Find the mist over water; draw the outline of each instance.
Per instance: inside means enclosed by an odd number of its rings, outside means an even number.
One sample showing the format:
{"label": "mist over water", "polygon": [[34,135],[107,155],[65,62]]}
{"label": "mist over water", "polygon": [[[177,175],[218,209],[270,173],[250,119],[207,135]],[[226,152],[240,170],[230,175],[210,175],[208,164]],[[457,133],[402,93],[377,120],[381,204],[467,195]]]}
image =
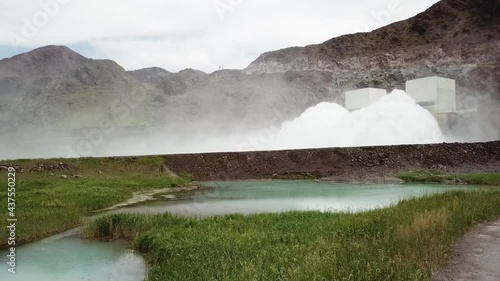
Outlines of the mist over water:
{"label": "mist over water", "polygon": [[25,134],[19,139],[12,138],[6,141],[9,145],[0,148],[0,159],[47,158],[60,157],[65,158],[99,156],[120,156],[212,152],[247,151],[335,147],[438,143],[446,141],[431,113],[419,105],[403,91],[396,90],[370,106],[356,111],[350,112],[338,104],[325,102],[307,109],[298,117],[292,120],[270,120],[269,126],[259,130],[222,133],[205,124],[204,130],[196,130],[186,134],[181,134],[175,131],[154,128],[140,131],[115,133],[106,135],[96,129],[89,131],[85,137],[77,137],[61,134],[47,137],[31,138]]}

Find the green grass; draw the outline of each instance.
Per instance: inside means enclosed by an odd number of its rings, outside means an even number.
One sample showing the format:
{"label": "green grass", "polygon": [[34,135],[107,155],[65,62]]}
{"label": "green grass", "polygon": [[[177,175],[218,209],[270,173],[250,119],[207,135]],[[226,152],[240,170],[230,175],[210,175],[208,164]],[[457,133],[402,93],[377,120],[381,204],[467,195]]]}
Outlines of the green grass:
{"label": "green grass", "polygon": [[415,172],[402,173],[396,176],[406,182],[415,183],[455,183],[477,185],[481,185],[500,186],[500,173],[483,173],[461,174],[443,174],[439,172],[435,171],[417,171]]}
{"label": "green grass", "polygon": [[[82,231],[86,238],[127,239],[133,241],[132,246],[144,254],[150,267],[149,280],[384,280],[427,280],[432,271],[446,259],[451,243],[476,224],[500,216],[500,190],[492,189],[488,191],[455,192],[405,201],[389,208],[356,214],[341,213],[295,212],[246,216],[236,215],[199,220],[169,215],[108,215],[86,223]],[[178,178],[167,177],[162,170],[163,159],[159,157],[133,158],[102,158],[7,161],[0,164],[18,166],[16,190],[17,240],[21,243],[27,243],[82,224],[85,217],[93,212],[127,200],[134,192],[189,184],[191,175]],[[459,182],[482,185],[499,185],[499,174],[444,175],[432,171],[404,174],[399,176],[409,182]],[[69,171],[33,171],[41,164],[47,167],[60,162],[69,165]],[[0,201],[7,202],[7,172],[2,170],[0,177],[6,188],[0,189]],[[0,232],[1,237],[6,237],[8,231],[4,227]],[[0,220],[6,221],[6,212],[0,212]],[[0,247],[6,246],[2,239]],[[59,178],[64,174],[68,179]]]}
{"label": "green grass", "polygon": [[486,191],[455,192],[404,201],[395,206],[358,214],[309,212],[293,212],[278,214],[264,214],[247,216],[235,215],[200,220],[169,215],[133,215],[129,214],[107,215],[84,225],[83,233],[87,238],[130,239],[134,248],[144,253],[150,267],[149,281],[178,280],[340,280],[428,280],[431,272],[447,259],[451,243],[476,224],[500,216],[500,189],[491,189]]}
{"label": "green grass", "polygon": [[[0,164],[5,165],[19,166],[16,176],[16,192],[17,242],[21,244],[30,242],[80,225],[85,217],[94,211],[103,209],[124,201],[132,197],[133,192],[159,188],[178,186],[189,184],[189,179],[168,177],[161,169],[163,162],[162,157],[144,157],[140,158],[92,158],[78,159],[32,160],[7,161]],[[38,172],[31,170],[41,164],[47,167],[61,162],[70,166],[69,171],[42,171]],[[0,189],[0,201],[7,202],[7,171],[0,171],[0,181],[5,187]],[[7,204],[4,203],[5,208],[0,214],[0,221],[7,221]],[[7,228],[1,228],[0,237],[7,237]],[[1,239],[0,248],[6,246],[6,239]],[[67,175],[69,179],[61,179],[60,175]],[[72,177],[75,175],[82,176],[78,178]]]}

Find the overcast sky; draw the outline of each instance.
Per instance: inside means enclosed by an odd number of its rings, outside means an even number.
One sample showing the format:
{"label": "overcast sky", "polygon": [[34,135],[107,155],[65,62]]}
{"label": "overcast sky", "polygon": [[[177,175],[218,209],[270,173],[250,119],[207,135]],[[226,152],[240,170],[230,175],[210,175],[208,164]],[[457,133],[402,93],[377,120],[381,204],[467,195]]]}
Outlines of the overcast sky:
{"label": "overcast sky", "polygon": [[0,0],[0,58],[10,57],[16,54],[46,45],[66,45],[85,56],[97,59],[104,58],[114,60],[128,70],[158,66],[174,72],[190,67],[212,73],[222,64],[226,68],[243,68],[264,52],[292,46],[303,46],[322,42],[337,36],[350,33],[369,31],[390,23],[411,17],[433,5],[438,0],[237,0],[49,0]]}

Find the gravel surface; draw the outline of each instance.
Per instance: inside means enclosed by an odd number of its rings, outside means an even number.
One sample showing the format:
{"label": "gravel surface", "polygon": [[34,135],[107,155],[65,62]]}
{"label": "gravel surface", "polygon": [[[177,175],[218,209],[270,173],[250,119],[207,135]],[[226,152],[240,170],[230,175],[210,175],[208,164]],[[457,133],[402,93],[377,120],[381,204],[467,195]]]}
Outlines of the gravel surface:
{"label": "gravel surface", "polygon": [[228,153],[165,155],[165,163],[169,170],[179,175],[187,173],[194,175],[196,179],[201,181],[216,180],[276,179],[300,179],[309,178],[324,179],[336,182],[367,183],[383,183],[394,182],[394,175],[400,172],[431,169],[447,173],[463,173],[500,171],[500,141],[485,143],[460,143],[421,145],[382,146],[375,147],[337,148],[281,151]]}
{"label": "gravel surface", "polygon": [[470,232],[464,237],[456,243],[453,249],[453,256],[449,263],[434,275],[432,281],[496,281],[500,280],[500,218],[498,220],[482,225]]}

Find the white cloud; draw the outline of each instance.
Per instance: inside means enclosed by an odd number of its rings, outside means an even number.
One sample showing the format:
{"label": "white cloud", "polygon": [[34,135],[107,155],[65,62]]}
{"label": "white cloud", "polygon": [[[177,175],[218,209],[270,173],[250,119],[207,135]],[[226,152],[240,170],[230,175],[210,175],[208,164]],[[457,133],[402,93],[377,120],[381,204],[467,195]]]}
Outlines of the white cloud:
{"label": "white cloud", "polygon": [[[104,1],[92,0],[81,1],[71,0],[20,0],[16,1],[0,0],[0,34],[5,35],[0,38],[0,45],[10,45],[9,34],[17,35],[27,39],[19,43],[23,47],[36,47],[51,44],[68,45],[78,43],[87,44],[95,48],[90,52],[93,57],[113,59],[129,70],[154,65],[175,71],[189,67],[209,71],[216,70],[221,63],[227,68],[244,68],[262,52],[292,46],[300,46],[322,42],[338,35],[371,29],[379,25],[404,19],[412,16],[435,4],[437,0],[412,1],[408,0],[368,0],[346,1],[318,0],[138,0],[131,1],[108,0]],[[46,24],[40,14],[45,12],[40,3],[60,3],[54,1],[69,2],[52,9],[54,15],[49,15]],[[38,31],[27,37],[22,35],[27,22],[33,23]],[[229,9],[222,14],[214,8],[214,3],[224,3]],[[399,3],[398,13],[387,12],[390,5]],[[38,15],[38,23],[44,23],[37,26],[34,18]]]}

